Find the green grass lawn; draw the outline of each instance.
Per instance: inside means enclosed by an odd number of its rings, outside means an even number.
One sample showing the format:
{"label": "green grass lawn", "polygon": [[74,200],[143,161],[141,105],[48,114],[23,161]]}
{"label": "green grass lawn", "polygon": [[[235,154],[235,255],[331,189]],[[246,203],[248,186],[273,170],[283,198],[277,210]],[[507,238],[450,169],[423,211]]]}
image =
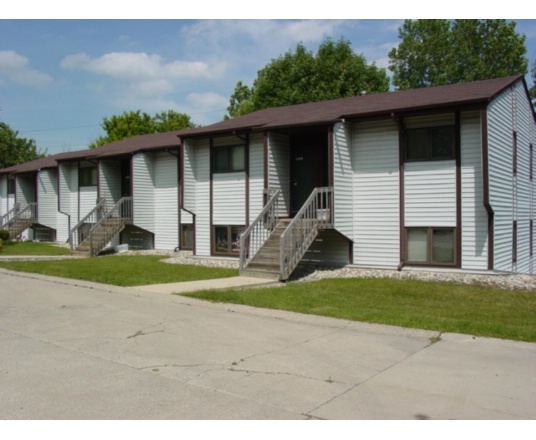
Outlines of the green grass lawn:
{"label": "green grass lawn", "polygon": [[102,283],[120,286],[135,286],[209,279],[230,277],[238,275],[238,270],[234,269],[210,268],[200,266],[168,264],[159,261],[164,258],[160,256],[107,256],[103,257],[50,261],[0,262],[0,267],[11,270],[34,273]]}
{"label": "green grass lawn", "polygon": [[69,249],[42,242],[28,242],[4,241],[2,252],[0,252],[0,256],[54,256],[69,255],[70,253]]}
{"label": "green grass lawn", "polygon": [[224,302],[297,312],[359,321],[422,329],[536,342],[536,292],[507,291],[486,287],[407,280],[379,279],[334,279],[307,283],[290,283],[283,287],[242,290],[206,291],[191,293],[186,296],[217,302]]}

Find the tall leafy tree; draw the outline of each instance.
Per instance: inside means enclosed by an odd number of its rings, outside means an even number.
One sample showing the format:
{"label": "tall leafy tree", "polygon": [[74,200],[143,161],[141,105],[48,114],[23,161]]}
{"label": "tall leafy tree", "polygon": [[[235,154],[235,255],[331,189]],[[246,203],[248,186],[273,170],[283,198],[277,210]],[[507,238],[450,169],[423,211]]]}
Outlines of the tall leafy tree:
{"label": "tall leafy tree", "polygon": [[10,126],[0,121],[0,169],[6,168],[40,158],[45,157],[46,151],[38,150],[34,140],[20,137],[18,132],[10,128]]}
{"label": "tall leafy tree", "polygon": [[100,136],[96,141],[89,145],[89,148],[95,148],[130,137],[139,135],[172,131],[196,126],[191,121],[188,115],[170,110],[158,113],[152,116],[140,110],[123,112],[121,115],[114,115],[108,118],[104,117],[101,125],[106,134],[105,136]]}
{"label": "tall leafy tree", "polygon": [[406,20],[399,30],[400,45],[389,52],[390,64],[389,68],[393,73],[393,84],[400,89],[406,89],[473,81],[527,73],[528,61],[525,57],[525,36],[517,33],[515,29],[516,23],[496,19],[478,20],[449,20],[436,19],[432,20]]}
{"label": "tall leafy tree", "polygon": [[251,89],[240,82],[236,86],[228,108],[228,118],[271,107],[289,105],[358,95],[364,93],[371,93],[387,91],[389,87],[389,80],[385,70],[367,62],[363,55],[357,54],[352,50],[350,41],[343,39],[335,42],[327,38],[320,46],[316,54],[309,50],[301,43],[297,45],[294,51],[289,51],[273,60],[259,71]]}

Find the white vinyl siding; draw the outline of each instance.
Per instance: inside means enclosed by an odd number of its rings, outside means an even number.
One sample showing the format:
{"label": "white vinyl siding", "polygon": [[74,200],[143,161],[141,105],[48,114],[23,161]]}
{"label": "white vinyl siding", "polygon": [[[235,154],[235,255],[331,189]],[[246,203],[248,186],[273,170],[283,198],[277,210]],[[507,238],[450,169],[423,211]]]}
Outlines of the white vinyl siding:
{"label": "white vinyl siding", "polygon": [[56,229],[58,200],[57,197],[57,178],[55,169],[40,170],[37,175],[38,189],[38,222],[42,225],[55,229]]}
{"label": "white vinyl siding", "polygon": [[134,156],[132,160],[133,171],[132,175],[133,187],[134,211],[134,225],[153,233],[155,228],[154,214],[155,210],[154,202],[153,167],[153,160],[151,156],[142,153]]}
{"label": "white vinyl siding", "polygon": [[334,183],[334,208],[335,228],[351,240],[353,239],[353,177],[351,153],[351,135],[347,124],[337,123],[334,129],[334,151],[333,155]]}
{"label": "white vinyl siding", "polygon": [[480,116],[479,112],[461,113],[461,185],[462,233],[462,268],[476,270],[486,270],[488,263],[488,226],[487,213],[484,206],[483,191],[483,183],[481,153],[481,139]]}
{"label": "white vinyl siding", "polygon": [[388,267],[395,268],[400,263],[399,200],[399,155],[398,126],[390,120],[385,122],[365,123],[354,124],[352,128],[352,162],[355,175],[354,180],[354,264],[358,265]]}
{"label": "white vinyl siding", "polygon": [[263,208],[264,176],[264,137],[260,134],[255,134],[250,137],[249,152],[249,223],[251,223],[258,215]]}
{"label": "white vinyl siding", "polygon": [[211,252],[210,233],[210,149],[208,139],[204,142],[198,142],[196,146],[195,155],[195,163],[193,168],[195,181],[195,202],[196,224],[195,239],[196,255],[203,256],[210,256]]}
{"label": "white vinyl siding", "polygon": [[235,173],[217,173],[213,174],[213,212],[212,216],[214,225],[245,225],[246,204],[245,183],[245,172],[237,172]]}
{"label": "white vinyl siding", "polygon": [[290,172],[289,168],[290,158],[290,148],[288,136],[276,133],[269,133],[268,144],[268,187],[272,189],[280,189],[281,193],[279,201],[279,215],[282,217],[288,217],[290,212],[290,190],[289,186],[290,180]]}
{"label": "white vinyl siding", "polygon": [[[532,186],[529,177],[529,145],[534,142],[534,124],[531,113],[531,105],[526,96],[522,83],[518,82],[515,86],[507,90],[491,103],[488,109],[488,139],[490,202],[494,212],[494,269],[498,270],[530,273],[532,269],[532,259],[529,254],[530,246],[529,240],[530,236],[529,226],[533,213],[531,196]],[[517,133],[517,173],[513,173],[513,132]],[[513,221],[517,221],[517,260],[513,261]]]}
{"label": "white vinyl siding", "polygon": [[423,162],[409,162],[405,164],[404,173],[404,210],[405,227],[430,226],[443,227],[456,227],[456,166],[455,161],[425,161]]}
{"label": "white vinyl siding", "polygon": [[94,209],[97,203],[98,194],[97,193],[97,187],[93,186],[87,187],[79,187],[79,216],[77,220],[78,221],[88,214],[92,209]]}
{"label": "white vinyl siding", "polygon": [[100,197],[105,198],[108,207],[111,208],[121,199],[121,165],[119,161],[101,161],[99,165],[99,185]]}
{"label": "white vinyl siding", "polygon": [[176,156],[166,153],[158,153],[154,159],[154,185],[155,189],[154,200],[155,234],[155,248],[165,250],[173,250],[179,245],[178,204],[178,168]]}
{"label": "white vinyl siding", "polygon": [[36,202],[36,191],[35,193],[36,185],[35,176],[33,173],[30,175],[16,175],[16,186],[15,190],[16,196],[15,198],[17,203],[18,203],[23,207],[28,206],[28,204]]}

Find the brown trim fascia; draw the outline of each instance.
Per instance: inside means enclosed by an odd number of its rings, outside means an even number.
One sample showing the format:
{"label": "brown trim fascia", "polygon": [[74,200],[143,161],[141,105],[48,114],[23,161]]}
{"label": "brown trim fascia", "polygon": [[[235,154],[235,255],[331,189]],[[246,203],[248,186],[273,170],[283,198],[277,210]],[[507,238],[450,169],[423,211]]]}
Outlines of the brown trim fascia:
{"label": "brown trim fascia", "polygon": [[489,181],[489,159],[488,150],[489,146],[488,141],[488,128],[487,109],[483,108],[480,112],[482,144],[482,171],[483,193],[483,204],[486,210],[488,218],[488,270],[493,270],[494,264],[494,212],[490,202]]}
{"label": "brown trim fascia", "polygon": [[[269,188],[269,133],[265,131],[263,134],[263,176],[264,182],[263,186],[264,190],[268,190]],[[269,197],[266,191],[264,191],[263,198],[264,198],[263,205],[264,207],[268,202]]]}
{"label": "brown trim fascia", "polygon": [[461,268],[462,266],[462,190],[461,167],[461,120],[460,113],[458,110],[455,114],[455,155],[456,177],[456,258],[456,267]]}
{"label": "brown trim fascia", "polygon": [[250,175],[250,139],[249,134],[246,134],[244,153],[245,155],[245,205],[245,227],[249,226],[249,207],[250,193],[249,195],[250,187],[249,183]]}
{"label": "brown trim fascia", "polygon": [[400,262],[397,270],[402,270],[405,264],[405,249],[406,245],[405,228],[405,218],[404,213],[405,209],[404,186],[404,164],[405,152],[404,129],[404,123],[403,119],[400,115],[392,114],[391,117],[397,124],[398,128],[399,152],[399,258]]}
{"label": "brown trim fascia", "polygon": [[210,166],[209,175],[209,227],[210,251],[210,255],[215,255],[214,242],[213,219],[213,181],[214,159],[214,150],[213,139],[212,135],[209,139],[209,168]]}
{"label": "brown trim fascia", "polygon": [[328,174],[329,172],[328,178],[329,186],[334,188],[334,126],[332,125],[328,127]]}

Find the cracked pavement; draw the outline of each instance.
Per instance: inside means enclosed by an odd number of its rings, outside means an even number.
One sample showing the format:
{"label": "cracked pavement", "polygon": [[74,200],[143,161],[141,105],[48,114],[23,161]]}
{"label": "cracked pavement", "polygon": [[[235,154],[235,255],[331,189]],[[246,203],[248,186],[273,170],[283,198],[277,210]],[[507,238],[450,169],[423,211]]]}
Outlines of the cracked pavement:
{"label": "cracked pavement", "polygon": [[536,344],[500,340],[376,325],[226,304],[212,304],[174,295],[122,288],[0,271],[0,419],[265,419],[535,419],[536,412]]}

